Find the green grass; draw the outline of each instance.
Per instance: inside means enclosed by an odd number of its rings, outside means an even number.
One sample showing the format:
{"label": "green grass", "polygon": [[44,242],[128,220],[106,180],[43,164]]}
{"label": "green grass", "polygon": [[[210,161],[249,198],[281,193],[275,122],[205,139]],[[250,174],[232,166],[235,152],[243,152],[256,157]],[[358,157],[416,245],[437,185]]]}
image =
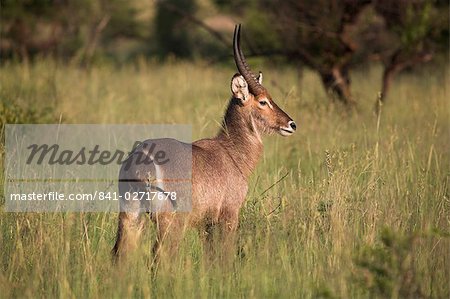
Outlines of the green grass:
{"label": "green grass", "polygon": [[[349,115],[340,106],[329,104],[318,79],[313,73],[305,71],[300,81],[295,70],[271,67],[265,71],[266,85],[278,102],[298,123],[297,133],[288,138],[273,136],[265,138],[265,154],[251,181],[247,201],[240,215],[239,243],[242,253],[222,260],[219,253],[214,262],[204,258],[202,246],[195,232],[187,232],[178,256],[163,261],[157,277],[152,281],[149,266],[154,230],[150,223],[138,250],[121,268],[112,266],[109,253],[115,238],[117,213],[5,213],[3,194],[0,209],[0,297],[198,297],[202,298],[321,297],[329,298],[370,297],[415,297],[448,298],[450,293],[450,203],[449,189],[450,151],[448,70],[405,74],[397,79],[388,100],[378,117],[372,112],[379,88],[380,70],[377,66],[353,73],[354,93],[359,103],[359,112]],[[43,59],[31,65],[9,64],[2,65],[0,93],[2,122],[49,123],[193,123],[194,139],[215,135],[230,93],[228,85],[235,69],[184,63],[161,65],[142,62],[134,66],[118,68],[99,66],[87,71]]]}

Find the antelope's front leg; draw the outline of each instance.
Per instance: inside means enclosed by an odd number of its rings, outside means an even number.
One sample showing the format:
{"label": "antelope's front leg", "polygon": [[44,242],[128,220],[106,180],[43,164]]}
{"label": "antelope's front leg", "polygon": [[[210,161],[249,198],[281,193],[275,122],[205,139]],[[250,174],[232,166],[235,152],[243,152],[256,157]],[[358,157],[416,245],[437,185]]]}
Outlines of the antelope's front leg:
{"label": "antelope's front leg", "polygon": [[206,256],[213,260],[220,256],[229,256],[232,252],[234,255],[234,250],[236,238],[236,232],[238,224],[239,209],[221,209],[218,219],[213,222],[207,222],[205,229],[205,234],[203,238],[204,249]]}
{"label": "antelope's front leg", "polygon": [[219,218],[219,226],[221,239],[224,249],[227,250],[234,248],[235,243],[237,226],[238,226],[239,210],[238,208],[222,208]]}

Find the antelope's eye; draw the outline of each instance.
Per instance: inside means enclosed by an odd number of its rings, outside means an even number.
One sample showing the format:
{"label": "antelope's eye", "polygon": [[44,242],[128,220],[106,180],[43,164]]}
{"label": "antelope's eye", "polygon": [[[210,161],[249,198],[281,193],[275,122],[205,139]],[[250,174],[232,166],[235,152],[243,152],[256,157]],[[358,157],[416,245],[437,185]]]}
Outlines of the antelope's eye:
{"label": "antelope's eye", "polygon": [[268,105],[266,104],[268,103],[264,100],[260,101],[259,100],[259,104],[262,106]]}

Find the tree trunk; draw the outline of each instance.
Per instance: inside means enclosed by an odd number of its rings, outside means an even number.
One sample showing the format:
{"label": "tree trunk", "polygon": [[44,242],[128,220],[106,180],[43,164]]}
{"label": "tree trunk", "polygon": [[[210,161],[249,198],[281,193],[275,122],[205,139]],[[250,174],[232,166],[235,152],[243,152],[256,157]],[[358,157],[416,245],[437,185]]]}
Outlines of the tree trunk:
{"label": "tree trunk", "polygon": [[381,95],[380,100],[385,103],[386,97],[392,84],[393,79],[395,75],[399,70],[399,68],[394,65],[390,65],[386,67],[385,68],[383,72],[382,81]]}
{"label": "tree trunk", "polygon": [[350,83],[350,79],[348,69],[341,67],[335,67],[330,70],[322,72],[320,74],[323,84],[327,92],[331,93],[333,96],[344,104],[350,107],[355,106],[355,102],[351,94]]}
{"label": "tree trunk", "polygon": [[432,54],[428,52],[417,53],[413,55],[407,56],[399,48],[392,56],[388,64],[384,68],[382,80],[381,97],[381,101],[385,102],[388,93],[392,84],[393,79],[395,75],[404,70],[405,68],[413,66],[420,63],[426,62],[431,60]]}

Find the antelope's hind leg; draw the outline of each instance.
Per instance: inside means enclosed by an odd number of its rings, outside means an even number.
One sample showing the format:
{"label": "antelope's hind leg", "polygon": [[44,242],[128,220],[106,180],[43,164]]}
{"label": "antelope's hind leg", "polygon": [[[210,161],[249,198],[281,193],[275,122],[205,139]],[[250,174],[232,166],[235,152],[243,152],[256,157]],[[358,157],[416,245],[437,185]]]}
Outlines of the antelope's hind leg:
{"label": "antelope's hind leg", "polygon": [[[133,192],[138,192],[141,190],[145,190],[145,183],[141,182],[125,182],[119,181],[119,191],[121,195],[117,234],[116,241],[114,246],[111,252],[115,261],[127,255],[137,247],[144,225],[144,220],[142,216],[143,212],[145,212],[145,208],[140,200],[132,200]],[[126,195],[127,192],[130,195]]]}
{"label": "antelope's hind leg", "polygon": [[171,259],[177,256],[179,247],[184,235],[184,231],[186,226],[185,222],[185,218],[181,215],[177,213],[171,212],[159,212],[152,215],[153,221],[155,222],[156,226],[157,235],[154,243],[152,251],[153,255],[153,264],[157,266],[160,260],[163,256]]}
{"label": "antelope's hind leg", "polygon": [[139,240],[143,229],[143,222],[141,217],[141,213],[139,211],[135,212],[119,212],[119,220],[116,241],[114,246],[112,250],[112,254],[115,261],[122,258],[135,249],[138,245]]}

